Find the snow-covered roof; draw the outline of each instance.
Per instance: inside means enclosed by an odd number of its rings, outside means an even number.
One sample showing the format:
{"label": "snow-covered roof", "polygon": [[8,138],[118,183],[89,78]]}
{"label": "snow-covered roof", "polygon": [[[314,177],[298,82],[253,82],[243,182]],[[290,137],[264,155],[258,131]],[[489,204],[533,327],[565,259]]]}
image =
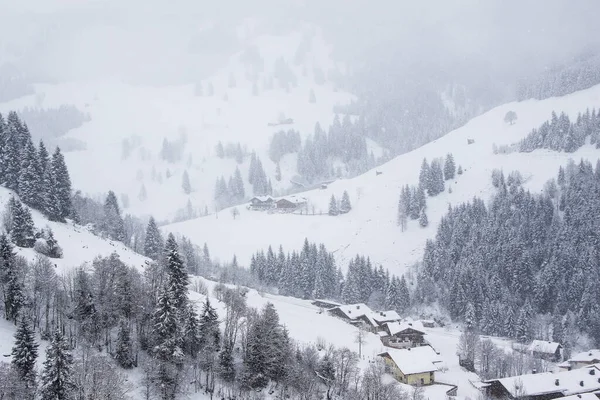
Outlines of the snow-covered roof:
{"label": "snow-covered roof", "polygon": [[297,196],[293,195],[289,196],[288,196],[278,199],[277,200],[277,201],[286,200],[292,203],[299,204],[308,202],[306,201],[308,200],[304,197]]}
{"label": "snow-covered roof", "polygon": [[389,356],[403,374],[407,375],[435,371],[438,369],[433,363],[442,362],[440,357],[429,345],[405,349],[394,349],[390,348],[385,352],[378,355],[383,356]]}
{"label": "snow-covered roof", "polygon": [[341,305],[333,309],[339,309],[347,318],[352,319],[356,319],[366,314],[373,314],[372,310],[364,303],[357,303],[359,304]]}
{"label": "snow-covered roof", "polygon": [[273,199],[272,197],[267,195],[268,196],[256,196],[251,199],[254,200],[258,200],[262,202],[271,201],[273,201]]}
{"label": "snow-covered roof", "polygon": [[401,318],[397,312],[393,310],[389,310],[391,311],[385,311],[375,312],[373,315],[373,319],[376,321],[380,324],[387,322],[397,321],[401,319]]}
{"label": "snow-covered roof", "polygon": [[547,354],[554,354],[559,348],[561,346],[560,343],[548,341],[537,340],[533,340],[533,341],[529,347],[529,351]]}
{"label": "snow-covered roof", "polygon": [[390,322],[386,323],[387,329],[391,335],[395,335],[408,329],[412,329],[420,332],[425,334],[423,326],[420,321],[403,321],[399,322]]}
{"label": "snow-covered roof", "polygon": [[578,362],[583,363],[581,362],[594,363],[600,361],[600,350],[598,349],[593,349],[588,351],[579,353],[571,357],[568,361],[573,363]]}
{"label": "snow-covered roof", "polygon": [[487,382],[499,382],[512,396],[517,397],[517,394],[535,395],[539,396],[544,394],[560,392],[564,395],[570,395],[595,391],[600,389],[600,370],[597,365],[579,369],[554,373],[549,372],[524,375],[486,381]]}

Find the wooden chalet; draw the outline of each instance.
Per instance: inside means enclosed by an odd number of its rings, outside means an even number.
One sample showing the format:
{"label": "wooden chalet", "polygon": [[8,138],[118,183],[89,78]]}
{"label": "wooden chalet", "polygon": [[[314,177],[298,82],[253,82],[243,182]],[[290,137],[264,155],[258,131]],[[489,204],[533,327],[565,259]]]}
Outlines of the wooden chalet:
{"label": "wooden chalet", "polygon": [[253,197],[250,201],[250,208],[254,210],[266,210],[270,209],[274,207],[275,201],[271,196],[255,196],[257,197]]}
{"label": "wooden chalet", "polygon": [[302,208],[306,206],[307,202],[306,198],[302,197],[294,196],[289,196],[284,198],[278,199],[275,203],[275,209],[285,212],[292,212],[298,209]]}
{"label": "wooden chalet", "polygon": [[530,353],[535,357],[543,359],[550,361],[557,362],[562,360],[562,352],[563,346],[559,343],[555,342],[538,340],[534,340],[529,347]]}
{"label": "wooden chalet", "polygon": [[424,331],[422,325],[419,321],[405,321],[401,322],[390,322],[383,324],[383,329],[386,334],[380,338],[385,346],[402,349],[407,348],[412,348],[425,345],[427,343],[424,339],[425,332]]}

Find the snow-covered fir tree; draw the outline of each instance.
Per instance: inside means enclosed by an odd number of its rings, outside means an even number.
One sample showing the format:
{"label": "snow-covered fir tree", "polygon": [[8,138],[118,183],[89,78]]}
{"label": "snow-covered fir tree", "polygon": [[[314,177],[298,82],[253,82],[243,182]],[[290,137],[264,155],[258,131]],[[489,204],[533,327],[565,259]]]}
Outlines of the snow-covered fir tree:
{"label": "snow-covered fir tree", "polygon": [[103,230],[112,240],[121,241],[125,240],[125,232],[124,223],[116,195],[113,191],[109,191],[104,204],[104,215]]}
{"label": "snow-covered fir tree", "polygon": [[32,392],[24,395],[25,398],[33,398],[33,394],[36,386],[36,362],[38,355],[38,345],[35,339],[35,332],[30,322],[27,317],[21,317],[18,328],[14,336],[15,340],[11,353],[12,357],[11,363],[24,383],[26,388]]}
{"label": "snow-covered fir tree", "polygon": [[339,212],[339,213],[344,214],[349,212],[352,208],[348,192],[345,190],[343,193],[340,205]]}
{"label": "snow-covered fir tree", "polygon": [[54,179],[54,184],[56,188],[56,197],[58,201],[59,209],[59,215],[62,221],[72,213],[72,204],[71,199],[72,193],[70,176],[63,156],[59,147],[57,147],[52,157],[51,166]]}
{"label": "snow-covered fir tree", "polygon": [[447,180],[453,179],[455,177],[456,167],[453,155],[450,153],[448,153],[445,160],[444,165],[444,179]]}
{"label": "snow-covered fir tree", "polygon": [[185,194],[190,194],[192,190],[189,177],[187,170],[186,169],[183,173],[182,178],[182,188]]}
{"label": "snow-covered fir tree", "polygon": [[150,217],[146,230],[145,236],[144,247],[144,255],[156,261],[160,259],[164,246],[163,242],[162,235],[158,227],[154,218]]}
{"label": "snow-covered fir tree", "polygon": [[339,211],[337,201],[334,195],[332,193],[329,204],[329,209],[328,214],[331,216],[335,216],[339,215]]}
{"label": "snow-covered fir tree", "polygon": [[187,292],[189,281],[189,277],[182,258],[179,252],[179,248],[176,240],[173,234],[169,234],[165,244],[164,257],[165,269],[168,275],[167,288],[173,302],[173,306],[182,313],[185,308],[187,303]]}
{"label": "snow-covered fir tree", "polygon": [[35,241],[34,232],[35,227],[31,213],[28,207],[20,202],[20,201],[13,196],[9,201],[8,205],[8,209],[10,216],[10,225],[7,227],[9,230],[11,238],[14,244],[19,247],[33,247]]}
{"label": "snow-covered fir tree", "polygon": [[73,358],[68,349],[68,345],[60,330],[56,330],[52,338],[52,340],[46,351],[46,357],[41,378],[41,400],[48,400],[71,399],[76,389],[73,376]]}
{"label": "snow-covered fir tree", "polygon": [[428,218],[426,213],[424,209],[422,209],[420,213],[419,220],[419,225],[424,228],[428,226]]}

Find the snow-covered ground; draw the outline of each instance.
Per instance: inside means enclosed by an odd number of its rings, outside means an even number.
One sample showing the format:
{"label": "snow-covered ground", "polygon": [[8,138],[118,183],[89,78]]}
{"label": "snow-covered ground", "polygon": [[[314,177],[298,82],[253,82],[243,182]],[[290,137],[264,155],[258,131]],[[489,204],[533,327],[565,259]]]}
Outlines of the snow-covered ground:
{"label": "snow-covered ground", "polygon": [[[122,261],[128,265],[142,269],[148,259],[134,252],[121,243],[99,237],[90,232],[86,227],[70,223],[65,224],[49,221],[39,211],[31,210],[35,228],[40,229],[47,227],[51,228],[58,243],[63,249],[64,257],[59,259],[50,259],[57,268],[57,273],[62,273],[91,262],[98,256],[106,257],[116,251]],[[0,215],[5,212],[9,199],[14,193],[0,186]],[[31,248],[23,248],[15,247],[16,253],[32,262],[38,254]],[[0,232],[5,230],[0,222]]]}
{"label": "snow-covered ground", "polygon": [[[198,77],[197,82],[202,86],[203,96],[195,94],[195,82],[177,86],[156,86],[128,84],[116,79],[97,81],[78,81],[35,85],[35,94],[0,104],[0,113],[31,107],[51,108],[70,103],[91,116],[91,120],[80,127],[72,130],[59,140],[72,139],[83,143],[85,150],[65,152],[65,156],[75,188],[91,195],[104,194],[111,189],[119,196],[124,194],[130,199],[125,211],[139,215],[153,214],[158,220],[173,219],[177,209],[184,208],[189,200],[196,210],[214,212],[214,191],[216,178],[223,176],[227,179],[232,176],[237,165],[233,159],[219,159],[214,148],[217,143],[239,143],[250,152],[255,150],[261,160],[267,176],[274,177],[276,166],[267,156],[271,135],[280,130],[297,129],[303,137],[312,134],[318,121],[325,129],[333,122],[333,106],[347,104],[354,97],[348,93],[337,91],[329,81],[320,85],[315,82],[315,68],[319,68],[325,75],[335,66],[330,56],[330,49],[318,33],[308,26],[305,30],[278,36],[266,35],[247,35],[243,49],[255,48],[262,60],[263,66],[254,77],[247,74],[254,70],[243,63],[244,51],[232,55],[228,63],[209,76]],[[183,135],[186,139],[181,159],[173,163],[166,162],[160,156],[163,140],[178,141]],[[298,80],[296,85],[284,90],[273,77],[275,63],[281,57]],[[289,180],[296,174],[295,155],[281,162],[282,182],[272,179],[274,190],[289,189]],[[296,50],[307,37],[311,37],[309,52],[303,63],[297,66],[294,62]],[[249,156],[240,167],[245,182],[247,196],[253,193],[248,181]],[[188,196],[182,190],[182,174],[187,169],[193,192]],[[267,126],[283,117],[293,119],[293,125]],[[123,158],[123,140],[131,142],[130,156]],[[315,92],[316,103],[308,102],[311,89]],[[143,185],[148,198],[139,200]],[[371,144],[375,154],[381,153],[377,145]],[[229,87],[232,75],[235,79],[235,87]],[[215,90],[209,97],[209,86]],[[253,93],[254,82],[258,91]]]}
{"label": "snow-covered ground", "polygon": [[[518,141],[543,122],[549,119],[553,110],[567,112],[571,118],[584,109],[600,106],[600,85],[565,97],[511,103],[500,106],[470,121],[464,126],[412,152],[399,156],[377,169],[382,175],[373,170],[355,178],[333,182],[327,189],[310,191],[303,194],[309,201],[309,207],[325,215],[266,214],[239,207],[240,215],[234,220],[229,210],[223,210],[219,214],[165,226],[164,230],[185,235],[198,243],[207,241],[212,255],[228,261],[234,252],[241,263],[247,265],[252,254],[260,248],[282,245],[287,249],[299,249],[306,237],[315,242],[323,242],[345,269],[347,261],[358,253],[366,255],[395,274],[402,274],[408,267],[421,258],[426,240],[434,237],[438,223],[450,205],[456,205],[470,200],[475,196],[488,200],[495,191],[491,183],[491,171],[499,167],[507,173],[518,169],[525,179],[525,187],[534,192],[541,191],[545,182],[556,175],[559,167],[572,159],[588,158],[594,160],[600,156],[600,151],[588,145],[573,153],[560,153],[542,150],[529,153],[494,154],[493,146],[507,145]],[[465,173],[446,183],[446,192],[427,200],[428,228],[419,228],[417,221],[410,221],[406,231],[402,232],[396,223],[400,186],[417,184],[422,160],[442,157],[451,152],[457,164],[462,166]],[[353,208],[350,213],[335,217],[326,215],[331,194],[340,198],[344,190],[348,190]],[[510,109],[517,113],[518,121],[512,126],[503,122],[504,116]],[[467,139],[474,139],[474,144],[467,144]]]}

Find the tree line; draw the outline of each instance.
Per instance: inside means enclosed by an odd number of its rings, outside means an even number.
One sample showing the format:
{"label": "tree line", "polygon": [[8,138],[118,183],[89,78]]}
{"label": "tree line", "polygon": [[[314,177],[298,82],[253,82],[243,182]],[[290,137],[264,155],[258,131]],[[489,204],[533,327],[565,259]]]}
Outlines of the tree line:
{"label": "tree line", "polygon": [[518,145],[519,151],[524,152],[530,152],[537,149],[548,149],[556,151],[574,152],[585,144],[586,138],[590,137],[590,142],[600,149],[600,113],[594,109],[590,112],[589,108],[585,113],[579,113],[575,122],[571,122],[568,116],[562,111],[559,116],[553,111],[550,120],[545,122],[538,128],[531,131]]}
{"label": "tree line", "polygon": [[398,206],[398,213],[397,222],[402,231],[406,230],[408,219],[418,220],[421,227],[428,227],[428,220],[426,212],[426,194],[430,196],[435,196],[445,191],[445,181],[451,180],[455,178],[456,174],[461,175],[463,171],[460,165],[457,170],[453,155],[448,153],[444,161],[437,159],[433,159],[430,165],[425,158],[423,160],[419,176],[419,182],[417,186],[413,186],[405,185],[401,190]]}
{"label": "tree line", "polygon": [[0,113],[0,185],[15,191],[24,203],[44,213],[50,220],[62,222],[72,214],[71,193],[71,183],[68,170],[61,152],[59,148],[50,156],[42,140],[38,147],[34,146],[28,126],[19,118],[16,112],[12,111],[8,114],[6,121]]}
{"label": "tree line", "polygon": [[521,101],[532,98],[541,100],[546,98],[562,96],[581,90],[590,88],[600,82],[600,56],[591,54],[587,54],[579,57],[565,65],[555,67],[544,73],[532,78],[523,79],[517,83],[517,100]]}
{"label": "tree line", "polygon": [[375,162],[374,155],[368,154],[366,140],[362,130],[366,129],[362,120],[353,123],[347,114],[341,122],[339,115],[336,115],[332,124],[326,133],[321,127],[319,123],[315,124],[314,134],[308,137],[298,152],[297,169],[298,173],[309,182],[324,178],[343,175],[341,170],[334,170],[331,161],[333,157],[345,163],[349,175],[353,176],[365,171],[374,166]]}
{"label": "tree line", "polygon": [[600,162],[594,168],[590,162],[582,160],[578,165],[571,161],[566,168],[560,168],[557,179],[547,183],[543,195],[531,194],[523,189],[517,174],[511,174],[514,178],[506,181],[502,173],[496,175],[497,192],[487,208],[481,199],[451,208],[441,221],[435,239],[427,241],[415,297],[426,304],[435,301],[446,305],[452,318],[460,320],[470,319],[483,334],[502,335],[526,342],[534,338],[549,339],[562,343],[568,351],[572,348],[575,335],[564,334],[578,329],[600,344],[600,291],[595,283],[600,273],[596,243],[598,234],[600,201],[597,195],[600,191]]}
{"label": "tree line", "polygon": [[347,304],[360,303],[365,303],[377,309],[393,309],[401,313],[407,310],[411,302],[408,286],[404,277],[390,276],[389,272],[381,266],[377,267],[372,264],[369,258],[358,255],[350,261],[346,275],[336,265],[333,254],[329,252],[323,244],[318,245],[310,242],[306,239],[300,252],[294,251],[286,253],[281,245],[276,254],[270,245],[266,252],[260,250],[251,257],[250,272],[261,285],[278,289],[280,294],[307,299],[331,299],[341,301]]}

